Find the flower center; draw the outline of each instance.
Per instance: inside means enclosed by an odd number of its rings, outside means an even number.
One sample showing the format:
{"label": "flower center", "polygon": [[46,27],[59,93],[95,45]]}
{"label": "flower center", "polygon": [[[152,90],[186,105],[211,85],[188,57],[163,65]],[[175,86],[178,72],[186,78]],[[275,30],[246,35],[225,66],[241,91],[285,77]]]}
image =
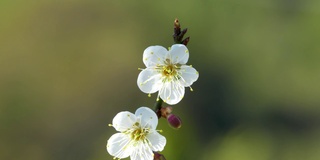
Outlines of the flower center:
{"label": "flower center", "polygon": [[135,130],[131,133],[131,138],[135,141],[143,141],[146,137],[147,131],[146,133],[143,129],[139,128]]}
{"label": "flower center", "polygon": [[146,136],[149,132],[149,128],[141,128],[139,123],[137,122],[133,125],[137,127],[130,133],[130,135],[131,139],[135,141],[142,141],[146,139]]}
{"label": "flower center", "polygon": [[177,71],[180,67],[182,65],[178,64],[172,64],[170,59],[166,59],[164,63],[166,64],[163,67],[162,65],[161,71],[162,75],[170,79],[175,76],[177,75]]}
{"label": "flower center", "polygon": [[167,77],[174,76],[176,73],[176,67],[174,65],[170,64],[171,65],[163,66],[162,74]]}

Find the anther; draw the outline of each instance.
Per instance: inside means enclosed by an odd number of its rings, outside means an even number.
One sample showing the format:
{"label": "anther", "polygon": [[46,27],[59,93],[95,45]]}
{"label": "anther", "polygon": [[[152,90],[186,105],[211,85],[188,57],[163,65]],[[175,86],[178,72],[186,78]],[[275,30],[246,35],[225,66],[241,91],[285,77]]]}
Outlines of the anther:
{"label": "anther", "polygon": [[110,127],[114,126],[112,124],[108,124],[109,128]]}
{"label": "anther", "polygon": [[149,92],[148,97],[151,97],[151,94]]}
{"label": "anther", "polygon": [[194,91],[193,90],[190,85],[190,91]]}

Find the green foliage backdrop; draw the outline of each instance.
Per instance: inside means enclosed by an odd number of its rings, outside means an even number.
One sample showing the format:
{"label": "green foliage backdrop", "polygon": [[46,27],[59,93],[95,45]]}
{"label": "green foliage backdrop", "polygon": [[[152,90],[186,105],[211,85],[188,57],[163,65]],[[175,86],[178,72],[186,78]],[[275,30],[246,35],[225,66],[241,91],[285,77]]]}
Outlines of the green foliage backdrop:
{"label": "green foliage backdrop", "polygon": [[152,106],[157,95],[149,98],[138,89],[136,81],[139,72],[137,67],[143,67],[142,54],[145,48],[152,45],[160,45],[168,47],[172,45],[173,20],[178,17],[183,28],[188,27],[190,58],[188,63],[193,65],[200,73],[199,80],[193,85],[194,93],[187,90],[184,100],[174,107],[174,112],[182,118],[184,124],[180,130],[172,130],[162,118],[158,127],[163,130],[168,142],[163,153],[168,160],[303,160],[320,160],[320,49],[319,45],[320,39],[320,0],[266,0],[262,1],[250,0],[209,0],[169,1],[103,0],[81,1],[72,0],[60,1],[42,1],[2,0],[0,5],[0,159],[13,160],[98,160],[113,159],[105,150],[106,141],[115,131],[109,124],[116,113],[126,110],[133,112],[140,106]]}

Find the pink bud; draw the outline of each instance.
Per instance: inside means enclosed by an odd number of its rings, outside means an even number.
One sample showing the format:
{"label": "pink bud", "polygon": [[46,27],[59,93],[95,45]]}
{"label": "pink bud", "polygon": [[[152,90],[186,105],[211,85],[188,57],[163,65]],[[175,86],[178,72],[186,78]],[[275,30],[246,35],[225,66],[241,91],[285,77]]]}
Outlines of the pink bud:
{"label": "pink bud", "polygon": [[169,114],[167,117],[167,120],[170,126],[176,129],[179,129],[181,127],[182,123],[181,119],[177,116],[173,114]]}
{"label": "pink bud", "polygon": [[171,114],[172,110],[173,110],[172,107],[168,106],[166,107],[162,107],[160,111],[161,112],[161,116],[164,118],[168,118],[166,117]]}
{"label": "pink bud", "polygon": [[154,152],[154,160],[166,160],[164,156],[161,154],[157,152]]}

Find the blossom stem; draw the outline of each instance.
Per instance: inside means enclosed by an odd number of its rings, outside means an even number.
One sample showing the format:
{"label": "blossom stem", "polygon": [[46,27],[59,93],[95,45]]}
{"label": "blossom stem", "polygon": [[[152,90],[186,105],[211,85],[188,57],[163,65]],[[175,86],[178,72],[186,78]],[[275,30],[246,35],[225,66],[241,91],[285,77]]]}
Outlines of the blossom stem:
{"label": "blossom stem", "polygon": [[154,110],[156,114],[157,114],[160,119],[161,115],[159,117],[159,111],[161,110],[163,101],[159,96],[159,98],[154,105]]}
{"label": "blossom stem", "polygon": [[[178,19],[175,19],[174,22],[174,31],[173,36],[174,44],[182,44],[187,45],[190,39],[190,37],[188,37],[184,39],[183,38],[186,32],[187,32],[187,28],[186,28],[181,31],[181,29],[180,24]],[[157,115],[158,115],[158,119],[159,118],[161,117],[161,113],[160,111],[162,107],[163,100],[159,97],[154,105],[154,110]]]}

